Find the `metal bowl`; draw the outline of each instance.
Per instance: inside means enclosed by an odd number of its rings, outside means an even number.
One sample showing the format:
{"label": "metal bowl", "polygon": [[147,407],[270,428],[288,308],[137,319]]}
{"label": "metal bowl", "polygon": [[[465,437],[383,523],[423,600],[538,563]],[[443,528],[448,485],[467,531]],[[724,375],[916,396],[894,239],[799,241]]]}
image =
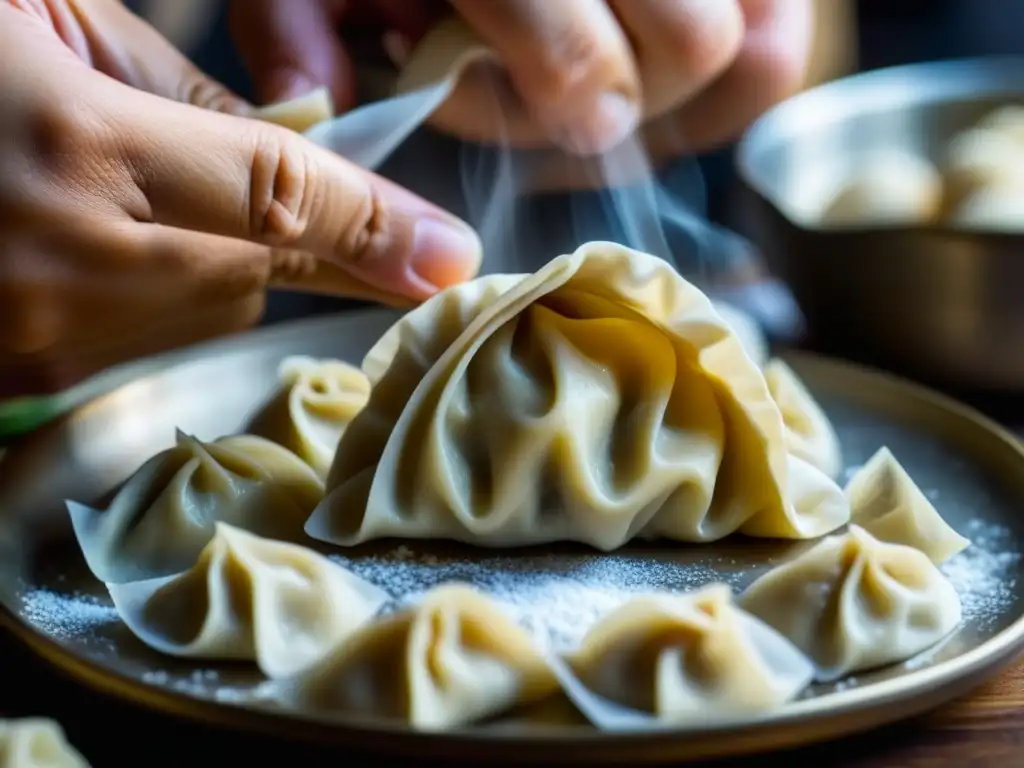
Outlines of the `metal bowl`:
{"label": "metal bowl", "polygon": [[1024,391],[1024,234],[988,234],[935,226],[836,230],[820,228],[803,216],[811,197],[820,196],[828,173],[853,166],[869,152],[882,148],[913,150],[938,162],[951,135],[971,126],[997,105],[1024,100],[1024,58],[992,58],[938,62],[879,70],[842,79],[798,95],[765,114],[749,131],[737,147],[737,166],[746,197],[744,228],[763,250],[771,268],[788,283],[805,314],[811,343],[819,350],[883,366],[938,383],[977,390]]}

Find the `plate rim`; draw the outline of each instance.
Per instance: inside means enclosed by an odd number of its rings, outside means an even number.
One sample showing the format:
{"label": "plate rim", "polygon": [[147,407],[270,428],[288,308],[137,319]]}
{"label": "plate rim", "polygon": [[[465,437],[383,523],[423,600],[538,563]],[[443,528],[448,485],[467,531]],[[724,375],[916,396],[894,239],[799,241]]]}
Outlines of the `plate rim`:
{"label": "plate rim", "polygon": [[[488,761],[503,763],[518,762],[533,755],[566,763],[610,763],[628,757],[639,762],[683,761],[770,752],[789,747],[807,746],[922,714],[983,683],[1024,652],[1024,610],[1003,630],[965,653],[931,667],[912,670],[894,678],[829,694],[827,711],[816,697],[791,703],[782,710],[739,722],[717,724],[706,728],[680,728],[628,733],[541,728],[525,736],[497,730],[465,728],[443,733],[419,732],[403,724],[364,718],[330,717],[267,709],[242,702],[217,701],[149,683],[78,654],[33,627],[0,602],[0,627],[62,675],[128,704],[141,705],[150,711],[240,731],[256,731],[303,742],[360,745],[383,754],[435,754],[460,762],[479,759],[486,751]],[[803,378],[805,370],[823,376],[845,372],[949,414],[995,442],[1024,467],[1024,443],[1006,428],[973,407],[919,383],[862,364],[802,351],[787,351],[779,355]],[[247,348],[267,346],[268,340],[385,312],[392,310],[369,309],[298,320],[217,340],[161,356],[165,363],[80,406],[41,432],[59,430],[79,413],[97,408],[123,388],[163,375],[171,369],[198,363],[221,354],[241,351],[239,341]],[[20,453],[45,436],[36,432],[9,449],[8,454]],[[494,747],[509,747],[509,754],[494,753]]]}

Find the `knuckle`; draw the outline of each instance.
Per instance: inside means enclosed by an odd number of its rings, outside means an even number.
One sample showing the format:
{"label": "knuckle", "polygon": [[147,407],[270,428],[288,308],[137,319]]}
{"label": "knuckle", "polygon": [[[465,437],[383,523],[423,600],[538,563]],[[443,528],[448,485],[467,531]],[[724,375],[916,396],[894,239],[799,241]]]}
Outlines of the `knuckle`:
{"label": "knuckle", "polygon": [[371,184],[367,184],[366,188],[344,218],[334,252],[340,255],[354,266],[374,260],[378,255],[388,250],[393,233],[393,224],[394,216],[382,194]]}
{"label": "knuckle", "polygon": [[0,347],[6,352],[18,355],[38,355],[56,347],[64,335],[64,314],[61,307],[62,303],[49,288],[28,276],[8,269],[0,273]]}
{"label": "knuckle", "polygon": [[609,44],[582,26],[574,26],[553,35],[551,44],[545,48],[538,62],[543,73],[543,89],[548,99],[556,100],[572,99],[580,90],[605,89],[610,83],[622,80],[624,69],[623,56],[618,47]]}
{"label": "knuckle", "polygon": [[187,76],[182,77],[181,90],[177,97],[178,101],[212,111],[232,113],[240,111],[241,103],[239,98],[220,83],[195,70],[189,72]]}
{"label": "knuckle", "polygon": [[299,139],[283,129],[260,125],[257,134],[251,159],[248,204],[248,219],[251,232],[267,244],[276,247],[284,247],[300,242],[307,231],[311,211],[316,202],[311,158]]}
{"label": "knuckle", "polygon": [[726,67],[735,57],[742,45],[745,33],[745,23],[743,13],[736,0],[709,0],[700,3],[679,4],[676,13],[666,15],[661,24],[663,49],[676,59],[674,64],[692,77],[707,78],[716,74]]}

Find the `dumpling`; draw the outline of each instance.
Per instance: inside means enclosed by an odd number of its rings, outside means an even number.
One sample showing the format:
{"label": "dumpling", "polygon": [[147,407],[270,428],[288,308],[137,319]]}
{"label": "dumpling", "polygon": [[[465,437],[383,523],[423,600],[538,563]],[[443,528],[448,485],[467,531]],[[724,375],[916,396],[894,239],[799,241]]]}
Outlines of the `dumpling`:
{"label": "dumpling", "polygon": [[769,356],[768,342],[758,322],[748,313],[724,302],[712,301],[712,305],[721,317],[731,328],[737,336],[741,345],[757,366],[763,367],[767,361]]}
{"label": "dumpling", "polygon": [[324,657],[337,643],[369,620],[389,598],[385,592],[311,550],[297,545],[261,538],[218,522],[215,535],[191,570],[175,576],[107,586],[121,619],[142,642],[159,652],[176,657],[212,660],[253,660],[270,679],[293,675]]}
{"label": "dumpling", "polygon": [[827,537],[797,558],[774,569],[755,581],[741,596],[740,605],[789,639],[816,663],[818,680],[829,681],[853,673],[907,660],[943,639],[959,624],[962,612],[961,602],[953,586],[924,553],[911,547],[881,542],[859,526],[851,525],[846,534]]}
{"label": "dumpling", "polygon": [[430,590],[418,605],[369,624],[348,639],[319,664],[283,684],[280,694],[290,704],[311,711],[352,712],[405,720],[416,729],[444,730],[485,720],[520,706],[539,702],[558,690],[556,680],[526,632],[487,598],[467,585],[449,584]]}
{"label": "dumpling", "polygon": [[19,720],[8,720],[0,719],[0,768],[89,768],[89,764],[82,755],[69,744],[62,728],[55,720],[37,718],[28,718]]}
{"label": "dumpling", "polygon": [[932,221],[940,213],[943,191],[943,180],[937,169],[924,159],[904,151],[886,151],[872,154],[862,159],[855,174],[843,184],[836,194],[828,203],[821,217],[821,223],[827,226],[858,227],[893,226],[912,226]]}
{"label": "dumpling", "polygon": [[95,510],[71,501],[67,503],[75,533],[91,572],[103,582],[120,583],[179,573],[191,567],[214,533],[215,522],[222,521],[274,539],[302,540],[305,521],[323,495],[323,484],[312,469],[295,454],[267,440],[249,435],[232,436],[205,443],[178,431],[175,446],[151,458],[126,482],[106,511]]}
{"label": "dumpling", "polygon": [[786,445],[791,452],[820,470],[833,479],[837,479],[843,470],[843,458],[839,439],[829,419],[802,382],[789,366],[780,359],[772,359],[765,368],[764,375],[771,395],[781,411],[785,429]]}
{"label": "dumpling", "polygon": [[369,399],[370,384],[365,374],[357,368],[339,360],[319,360],[302,356],[284,358],[279,367],[279,377],[282,389],[276,398],[260,413],[250,431],[285,446],[304,460],[322,477],[326,477],[338,442],[344,430]]}
{"label": "dumpling", "polygon": [[968,199],[990,187],[1020,187],[1024,181],[1024,143],[1005,131],[986,127],[977,127],[964,132],[953,138],[948,147],[944,171],[946,189],[947,207],[961,211],[960,215],[953,213],[954,219],[964,216],[962,210]]}
{"label": "dumpling", "polygon": [[344,433],[327,480],[328,494],[309,520],[306,531],[315,538],[347,546],[382,537],[454,539],[481,546],[506,547],[572,540],[610,551],[637,536],[698,542],[715,540],[737,531],[763,537],[810,538],[829,532],[847,522],[849,509],[840,489],[826,476],[786,450],[782,418],[761,373],[707,298],[662,260],[614,244],[596,242],[554,260],[534,275],[485,277],[444,291],[401,319],[368,355],[363,366],[373,385],[370,401]]}
{"label": "dumpling", "polygon": [[[967,196],[954,208],[949,217],[949,222],[956,227],[967,230],[1010,233],[1024,232],[1024,169],[1017,183],[994,184],[982,188]],[[1024,152],[1021,152],[1021,163],[1024,167]]]}
{"label": "dumpling", "polygon": [[851,478],[844,491],[850,503],[852,521],[881,541],[909,546],[921,551],[935,563],[940,564],[969,546],[970,542],[950,527],[888,449],[883,447]]}
{"label": "dumpling", "polygon": [[[580,684],[589,692],[632,710],[649,713],[658,720],[680,724],[697,724],[731,719],[776,708],[797,696],[813,680],[814,668],[810,661],[787,640],[735,606],[729,586],[718,583],[689,594],[648,596],[633,599],[603,619],[585,636],[578,651],[568,659]],[[589,705],[586,714],[603,726],[600,706]],[[567,686],[570,697],[579,702],[582,694]]]}
{"label": "dumpling", "polygon": [[978,124],[978,128],[996,131],[1008,136],[1024,145],[1024,104],[1007,104],[992,111]]}
{"label": "dumpling", "polygon": [[300,97],[268,105],[256,110],[253,115],[256,119],[282,126],[301,133],[334,116],[334,105],[329,91],[325,86],[314,90]]}

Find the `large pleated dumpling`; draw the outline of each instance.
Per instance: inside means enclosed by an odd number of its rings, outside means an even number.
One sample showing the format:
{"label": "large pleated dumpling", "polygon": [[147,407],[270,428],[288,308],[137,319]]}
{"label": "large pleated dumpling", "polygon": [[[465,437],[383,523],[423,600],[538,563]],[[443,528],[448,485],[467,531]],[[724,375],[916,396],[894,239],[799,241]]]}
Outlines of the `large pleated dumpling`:
{"label": "large pleated dumpling", "polygon": [[614,724],[615,712],[603,716],[604,706],[591,701],[593,694],[628,709],[649,714],[653,719],[691,725],[732,720],[777,708],[798,695],[813,679],[814,666],[790,642],[736,606],[728,585],[716,584],[689,594],[644,596],[631,600],[593,626],[569,661],[582,690],[575,685],[566,686],[569,694],[600,727]]}
{"label": "large pleated dumpling", "polygon": [[273,539],[302,540],[304,523],[323,495],[323,481],[296,454],[268,440],[250,435],[237,435],[204,443],[179,431],[175,446],[152,457],[128,479],[105,511],[67,501],[75,533],[91,572],[102,582],[120,583],[176,574],[191,567],[214,534],[216,522],[223,522]]}
{"label": "large pleated dumpling", "polygon": [[370,400],[344,433],[327,480],[328,494],[308,522],[307,531],[316,538],[346,546],[382,537],[454,539],[481,546],[502,547],[572,540],[610,551],[636,536],[698,542],[715,540],[737,531],[757,536],[792,538],[818,537],[847,522],[849,510],[840,490],[828,477],[787,450],[782,416],[760,371],[706,297],[660,259],[609,243],[592,243],[553,261],[534,275],[485,277],[444,291],[399,321],[368,355],[363,367],[374,386]]}
{"label": "large pleated dumpling", "polygon": [[813,660],[817,667],[817,678],[825,681],[903,661],[936,644],[956,628],[962,616],[961,602],[954,587],[923,552],[909,546],[883,542],[853,523],[845,534],[827,537],[800,556],[773,569],[753,583],[741,596],[740,605],[790,640]]}
{"label": "large pleated dumpling", "polygon": [[283,684],[280,695],[285,701],[304,710],[325,713],[353,713],[402,720],[421,730],[443,730],[474,723],[541,700],[558,690],[553,674],[527,633],[485,596],[464,584],[446,584],[429,591],[417,605],[371,623],[346,640],[318,664]]}
{"label": "large pleated dumpling", "polygon": [[278,393],[259,414],[250,431],[283,445],[307,462],[321,477],[326,477],[337,445],[346,427],[367,402],[370,389],[369,380],[361,370],[343,361],[331,359],[320,360],[304,356],[290,356],[280,362],[278,374],[281,386]]}
{"label": "large pleated dumpling", "polygon": [[257,537],[224,524],[217,524],[216,533],[193,568],[181,575],[107,586],[122,620],[139,639],[158,652],[182,658],[255,661],[268,678],[291,676],[319,661],[343,639],[367,622],[389,598],[386,593],[308,548]]}
{"label": "large pleated dumpling", "polygon": [[89,764],[81,754],[68,742],[63,729],[56,721],[40,718],[27,718],[18,720],[8,720],[0,719],[0,768],[89,768]]}

